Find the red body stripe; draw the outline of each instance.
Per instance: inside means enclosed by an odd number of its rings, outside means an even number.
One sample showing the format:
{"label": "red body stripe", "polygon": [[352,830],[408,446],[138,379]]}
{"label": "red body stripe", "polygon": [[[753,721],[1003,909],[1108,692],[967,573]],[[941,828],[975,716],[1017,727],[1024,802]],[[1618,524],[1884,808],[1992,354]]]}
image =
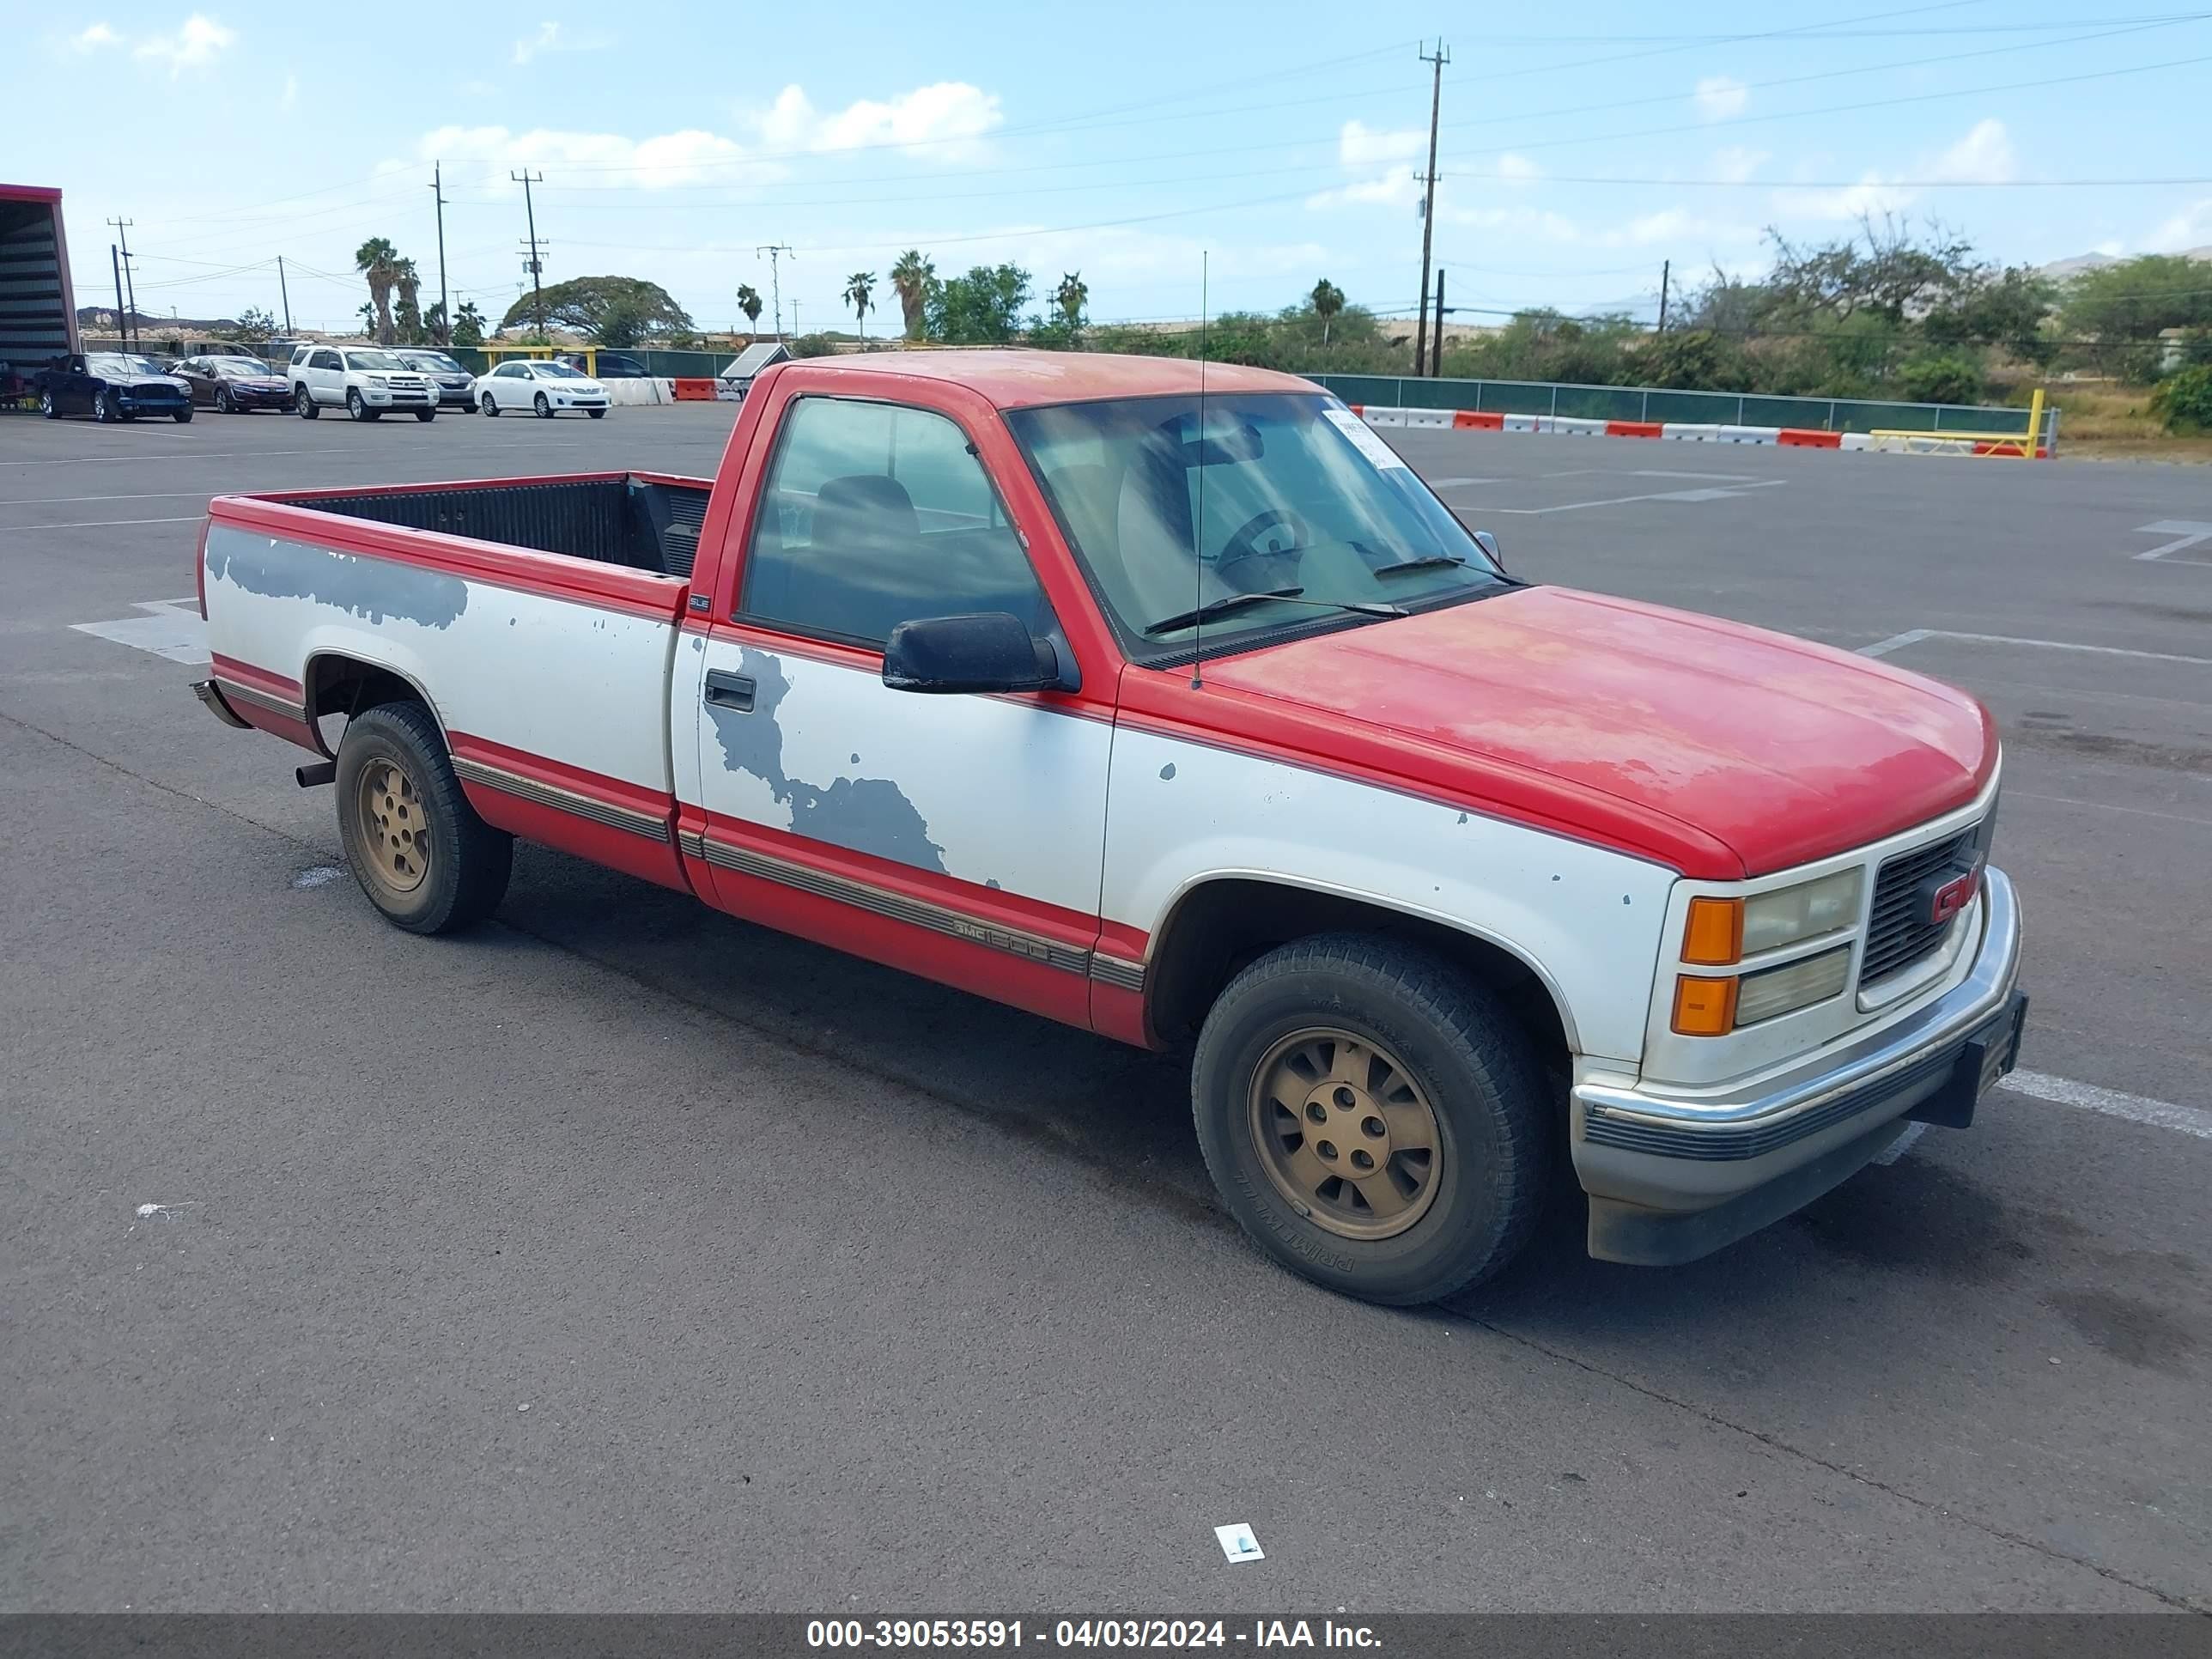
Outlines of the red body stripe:
{"label": "red body stripe", "polygon": [[301,682],[220,653],[213,653],[210,665],[215,676],[274,697],[284,698],[295,705],[304,706],[304,689]]}

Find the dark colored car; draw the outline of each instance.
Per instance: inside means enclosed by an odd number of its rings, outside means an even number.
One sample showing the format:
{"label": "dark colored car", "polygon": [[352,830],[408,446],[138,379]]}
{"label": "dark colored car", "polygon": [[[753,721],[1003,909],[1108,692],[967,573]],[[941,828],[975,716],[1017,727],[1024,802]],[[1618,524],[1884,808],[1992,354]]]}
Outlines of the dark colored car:
{"label": "dark colored car", "polygon": [[197,406],[208,406],[227,413],[246,412],[263,408],[283,413],[290,408],[290,384],[257,358],[232,356],[203,356],[181,360],[171,365],[167,372],[186,381],[191,403]]}
{"label": "dark colored car", "polygon": [[439,404],[472,409],[474,378],[464,366],[446,352],[433,349],[394,347],[393,353],[407,368],[424,374],[435,388]]}
{"label": "dark colored car", "polygon": [[596,369],[592,369],[586,355],[580,352],[558,353],[558,361],[603,381],[611,379],[650,378],[649,372],[639,360],[622,354],[601,350],[596,354]]}
{"label": "dark colored car", "polygon": [[125,353],[92,353],[60,358],[37,376],[42,413],[49,419],[71,414],[88,415],[99,422],[130,421],[140,416],[165,416],[184,423],[192,419],[193,405],[185,380],[166,374],[152,358]]}

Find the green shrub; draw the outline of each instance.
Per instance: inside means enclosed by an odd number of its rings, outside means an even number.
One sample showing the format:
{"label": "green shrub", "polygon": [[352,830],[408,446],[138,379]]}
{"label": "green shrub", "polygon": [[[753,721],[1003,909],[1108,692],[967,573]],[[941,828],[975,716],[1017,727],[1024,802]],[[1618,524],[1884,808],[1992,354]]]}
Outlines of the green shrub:
{"label": "green shrub", "polygon": [[825,333],[816,331],[798,336],[787,342],[787,348],[794,358],[803,359],[830,355],[834,349],[831,340]]}
{"label": "green shrub", "polygon": [[1903,365],[1897,376],[1905,397],[1913,402],[1962,405],[1978,401],[1982,392],[1983,377],[1979,366],[1969,358],[1954,355],[1940,355],[1917,359]]}
{"label": "green shrub", "polygon": [[2151,410],[2163,419],[2166,430],[2179,435],[2212,430],[2212,364],[2203,364],[2172,375],[2160,385],[2151,398]]}

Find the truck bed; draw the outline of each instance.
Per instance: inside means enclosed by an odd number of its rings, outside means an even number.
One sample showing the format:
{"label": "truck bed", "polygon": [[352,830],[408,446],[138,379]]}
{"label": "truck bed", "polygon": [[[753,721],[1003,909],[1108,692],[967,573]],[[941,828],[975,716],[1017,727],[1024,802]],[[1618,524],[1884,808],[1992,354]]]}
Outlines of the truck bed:
{"label": "truck bed", "polygon": [[447,534],[689,579],[712,485],[709,480],[655,474],[628,473],[541,479],[257,494],[254,499],[380,523]]}

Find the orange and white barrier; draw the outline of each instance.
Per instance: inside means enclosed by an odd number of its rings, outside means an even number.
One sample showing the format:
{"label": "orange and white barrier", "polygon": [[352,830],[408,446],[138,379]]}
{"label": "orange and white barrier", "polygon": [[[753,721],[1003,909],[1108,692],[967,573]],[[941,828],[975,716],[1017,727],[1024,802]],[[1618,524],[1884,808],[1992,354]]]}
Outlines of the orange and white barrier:
{"label": "orange and white barrier", "polygon": [[[1978,436],[1887,433],[1875,434],[1744,424],[1609,420],[1559,416],[1353,404],[1348,408],[1372,428],[1488,430],[1568,436],[1606,436],[1705,443],[1900,453],[2019,456],[2025,441]],[[2049,448],[2038,447],[2037,459],[2048,459]]]}

